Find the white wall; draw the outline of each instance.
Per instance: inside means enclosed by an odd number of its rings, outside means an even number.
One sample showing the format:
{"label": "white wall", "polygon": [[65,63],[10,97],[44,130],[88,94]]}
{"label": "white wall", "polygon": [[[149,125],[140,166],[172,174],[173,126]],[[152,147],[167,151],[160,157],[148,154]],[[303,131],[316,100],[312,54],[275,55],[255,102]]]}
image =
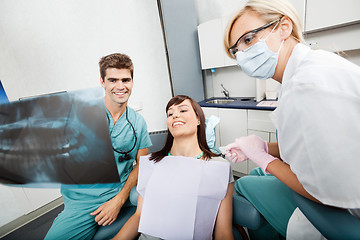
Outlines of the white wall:
{"label": "white wall", "polygon": [[0,6],[0,78],[11,101],[23,97],[65,90],[69,91],[77,89],[99,86],[99,77],[98,62],[100,57],[115,52],[127,53],[132,59],[135,65],[133,94],[130,100],[130,105],[143,107],[141,113],[148,122],[149,131],[166,129],[164,108],[171,95],[170,85],[162,33],[156,0],[144,0],[138,1],[118,0],[96,1],[79,0],[75,1],[69,0],[1,0]]}

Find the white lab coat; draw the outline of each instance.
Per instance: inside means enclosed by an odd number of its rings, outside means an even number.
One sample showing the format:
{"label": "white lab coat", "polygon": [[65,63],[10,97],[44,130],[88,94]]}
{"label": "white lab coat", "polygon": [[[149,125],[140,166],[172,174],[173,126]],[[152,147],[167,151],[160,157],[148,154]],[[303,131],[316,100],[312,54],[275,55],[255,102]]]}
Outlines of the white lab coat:
{"label": "white lab coat", "polygon": [[290,165],[291,170],[295,173],[307,192],[325,204],[346,208],[360,208],[360,177],[359,173],[360,161],[360,67],[332,53],[320,50],[312,50],[303,44],[299,43],[295,47],[289,60],[283,76],[282,87],[279,97],[278,108],[270,115],[278,131],[278,140],[280,153],[283,160]]}

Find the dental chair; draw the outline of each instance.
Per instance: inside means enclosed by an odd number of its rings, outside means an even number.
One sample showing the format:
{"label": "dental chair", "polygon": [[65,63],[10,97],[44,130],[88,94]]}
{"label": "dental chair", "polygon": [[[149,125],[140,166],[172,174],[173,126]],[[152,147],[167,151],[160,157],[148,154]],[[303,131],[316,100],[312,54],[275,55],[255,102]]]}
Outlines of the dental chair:
{"label": "dental chair", "polygon": [[313,225],[326,239],[330,240],[345,239],[349,240],[354,239],[360,239],[360,220],[352,215],[345,209],[338,208],[317,203],[306,198],[300,195],[293,191],[293,196],[296,203],[299,208],[302,212]]}
{"label": "dental chair", "polygon": [[264,218],[261,214],[248,200],[234,191],[233,198],[233,224],[234,228],[239,232],[240,236],[241,234],[240,238],[236,237],[234,232],[234,238],[237,239],[247,240],[249,239],[244,229],[244,227],[252,230],[256,230],[260,228],[265,223],[265,219]]}

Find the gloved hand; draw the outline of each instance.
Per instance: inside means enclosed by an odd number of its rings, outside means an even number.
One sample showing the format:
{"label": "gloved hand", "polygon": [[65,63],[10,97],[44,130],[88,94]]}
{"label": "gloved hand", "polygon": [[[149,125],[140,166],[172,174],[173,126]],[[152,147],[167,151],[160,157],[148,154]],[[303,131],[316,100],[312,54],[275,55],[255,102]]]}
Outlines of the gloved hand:
{"label": "gloved hand", "polygon": [[275,160],[276,158],[269,154],[268,153],[268,146],[267,142],[263,140],[259,137],[255,135],[249,135],[251,136],[243,137],[239,138],[235,140],[235,143],[227,145],[231,148],[230,149],[226,149],[230,152],[236,152],[231,149],[235,148],[238,153],[239,149],[243,154],[261,168],[265,173],[269,173],[266,170],[266,169],[269,163]]}
{"label": "gloved hand", "polygon": [[240,162],[241,162],[248,159],[244,153],[240,150],[236,144],[237,143],[232,143],[224,147],[219,147],[219,148],[222,153],[226,158],[227,159],[235,163]]}

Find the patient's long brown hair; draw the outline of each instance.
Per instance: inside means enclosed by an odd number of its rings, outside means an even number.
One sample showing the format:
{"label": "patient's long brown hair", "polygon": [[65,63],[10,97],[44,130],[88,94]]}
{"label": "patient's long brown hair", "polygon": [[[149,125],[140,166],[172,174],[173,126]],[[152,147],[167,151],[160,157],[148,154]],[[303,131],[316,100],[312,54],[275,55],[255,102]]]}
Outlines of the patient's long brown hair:
{"label": "patient's long brown hair", "polygon": [[[213,157],[220,156],[212,152],[211,152],[207,144],[206,138],[205,125],[205,117],[203,111],[198,103],[191,98],[187,96],[183,95],[178,95],[170,99],[166,107],[166,113],[171,106],[180,104],[187,99],[190,101],[196,115],[200,121],[200,123],[197,127],[197,136],[200,149],[203,151],[203,158],[207,160]],[[167,136],[166,141],[164,147],[160,150],[156,152],[152,153],[149,159],[157,162],[162,160],[166,156],[167,156],[172,147],[174,138],[168,128],[167,132]]]}

